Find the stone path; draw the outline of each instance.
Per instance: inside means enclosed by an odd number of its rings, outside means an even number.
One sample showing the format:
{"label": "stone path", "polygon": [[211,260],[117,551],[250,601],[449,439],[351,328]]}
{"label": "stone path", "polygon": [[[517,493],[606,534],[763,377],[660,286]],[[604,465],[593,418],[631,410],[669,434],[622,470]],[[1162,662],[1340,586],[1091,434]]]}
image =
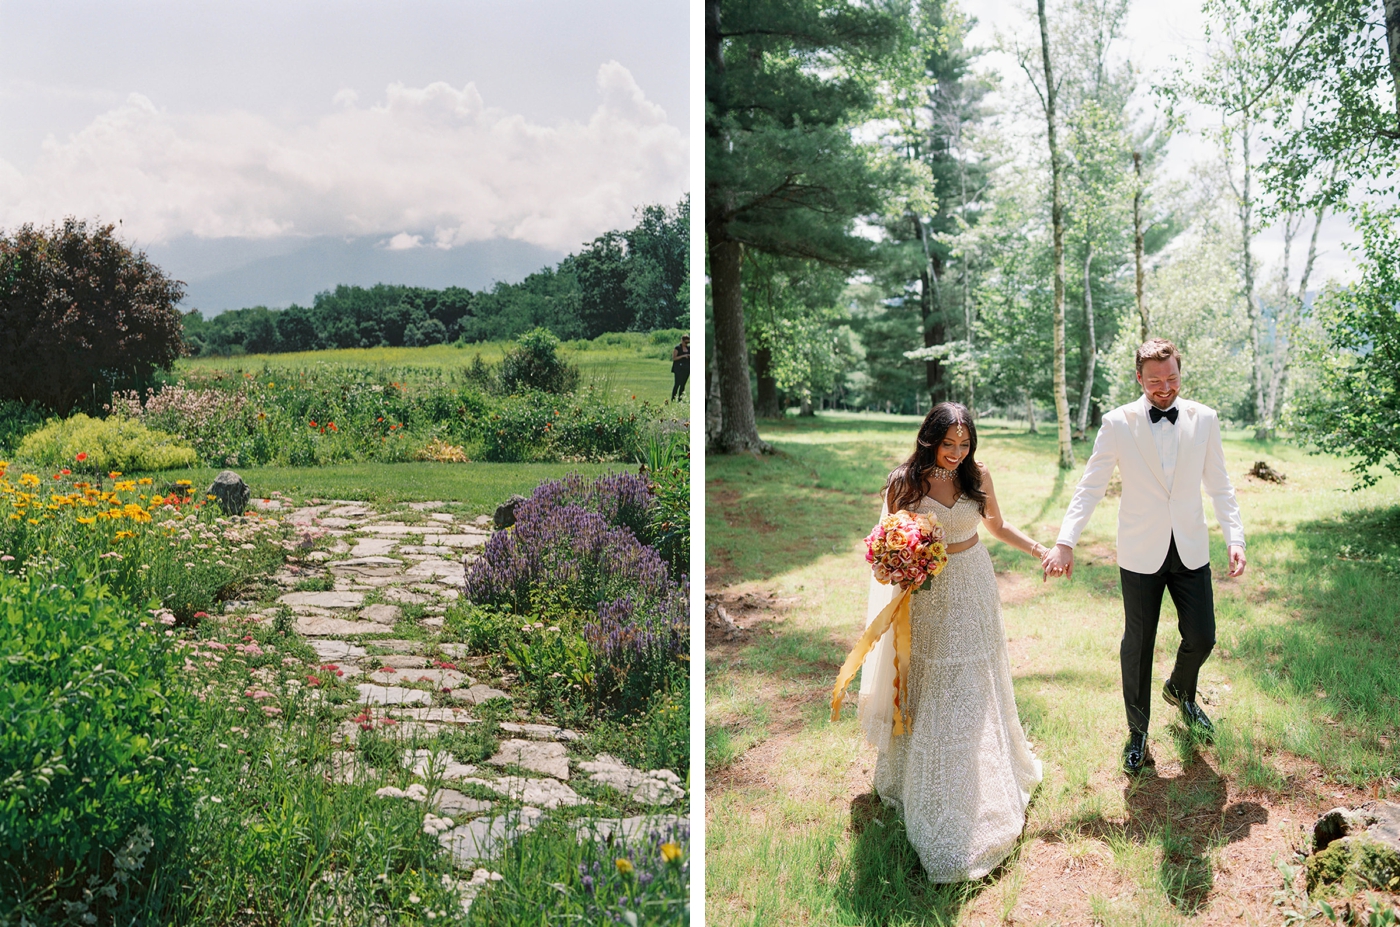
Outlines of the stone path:
{"label": "stone path", "polygon": [[[499,750],[480,765],[457,762],[447,751],[421,745],[437,735],[484,723],[472,710],[490,700],[512,698],[505,681],[484,678],[486,660],[469,656],[465,645],[441,639],[445,612],[461,594],[466,570],[492,533],[489,515],[463,519],[442,502],[411,503],[386,514],[360,502],[313,502],[290,510],[280,501],[256,507],[281,509],[283,519],[328,545],[289,562],[271,579],[286,590],[270,606],[230,601],[226,609],[268,622],[287,621],[317,654],[311,672],[333,673],[356,688],[358,704],[333,734],[342,751],[334,754],[327,774],[334,783],[384,782],[375,794],[384,800],[413,801],[423,805],[425,832],[435,835],[458,869],[471,874],[457,883],[465,910],[485,884],[501,877],[485,866],[554,809],[596,805],[598,816],[579,818],[574,825],[579,840],[634,839],[649,830],[688,822],[687,816],[662,813],[672,806],[683,808],[686,790],[671,770],[635,770],[606,754],[590,757],[572,752],[581,735],[543,720],[497,722]],[[355,747],[362,730],[402,740],[401,769],[375,770],[355,756]],[[617,802],[655,808],[655,814],[617,817],[570,786],[585,781]],[[415,780],[404,789],[395,784],[407,777]]]}

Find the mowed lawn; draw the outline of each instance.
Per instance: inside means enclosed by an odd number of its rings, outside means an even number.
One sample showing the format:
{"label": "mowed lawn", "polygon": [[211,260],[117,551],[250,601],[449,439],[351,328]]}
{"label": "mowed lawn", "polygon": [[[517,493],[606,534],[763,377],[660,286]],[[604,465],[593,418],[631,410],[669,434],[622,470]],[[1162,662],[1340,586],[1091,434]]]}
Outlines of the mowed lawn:
{"label": "mowed lawn", "polygon": [[[515,493],[528,497],[540,483],[576,472],[590,478],[613,472],[634,472],[637,466],[627,463],[452,463],[418,462],[392,463],[368,462],[335,464],[317,467],[232,467],[243,478],[255,498],[269,498],[276,491],[300,500],[314,498],[362,501],[383,505],[406,502],[451,501],[472,514],[493,514],[495,507]],[[179,479],[188,479],[198,490],[209,486],[220,469],[199,467],[184,470],[139,474],[153,478],[161,489]]]}
{"label": "mowed lawn", "polygon": [[[1308,907],[1297,868],[1315,818],[1330,807],[1400,794],[1400,651],[1395,620],[1400,600],[1400,480],[1388,476],[1371,489],[1352,494],[1345,462],[1229,432],[1224,448],[1245,521],[1250,568],[1239,580],[1224,577],[1224,543],[1210,513],[1218,631],[1217,649],[1203,669],[1200,698],[1220,730],[1213,746],[1191,741],[1168,705],[1155,695],[1150,744],[1156,771],[1133,784],[1116,769],[1126,730],[1117,662],[1123,621],[1114,546],[1117,498],[1105,498],[1080,542],[1073,581],[1042,583],[1036,560],[985,537],[998,574],[1020,717],[1046,769],[1018,852],[986,881],[953,886],[930,886],[895,819],[870,792],[875,753],[859,739],[852,697],[840,723],[827,720],[834,674],[863,625],[869,576],[861,541],[877,517],[883,477],[910,452],[918,418],[833,414],[763,423],[761,432],[779,454],[707,458],[707,597],[745,630],[733,635],[711,610],[707,624],[707,911],[710,924],[1277,924]],[[1059,472],[1053,426],[1032,437],[1015,423],[988,421],[980,424],[978,457],[989,465],[1006,517],[1042,542],[1052,543],[1091,445],[1076,443],[1077,469]],[[1169,598],[1164,607],[1154,666],[1159,689],[1180,640]],[[1245,477],[1257,459],[1288,474],[1282,486]]]}
{"label": "mowed lawn", "polygon": [[[287,353],[188,358],[177,362],[176,373],[199,370],[238,373],[304,369],[321,364],[367,368],[411,384],[421,377],[451,376],[468,366],[479,353],[485,363],[498,363],[509,345],[495,342],[462,346],[440,345],[421,347],[382,347]],[[621,343],[607,344],[608,335],[593,342],[567,342],[560,347],[561,356],[580,367],[583,385],[598,388],[617,400],[635,398],[659,405],[668,400],[673,383],[670,367],[671,340],[659,344],[649,335],[625,334],[613,337]]]}

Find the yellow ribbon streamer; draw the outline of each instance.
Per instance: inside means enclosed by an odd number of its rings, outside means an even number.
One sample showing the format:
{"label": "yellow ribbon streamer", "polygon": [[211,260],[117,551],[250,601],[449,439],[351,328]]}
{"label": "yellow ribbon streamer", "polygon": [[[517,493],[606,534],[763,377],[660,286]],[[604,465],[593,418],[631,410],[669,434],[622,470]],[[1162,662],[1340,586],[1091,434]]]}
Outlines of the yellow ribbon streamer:
{"label": "yellow ribbon streamer", "polygon": [[867,628],[846,659],[838,675],[832,698],[832,721],[839,720],[841,707],[847,687],[871,650],[888,628],[894,627],[895,670],[893,703],[895,708],[891,733],[896,737],[903,734],[906,726],[907,688],[909,671],[911,638],[910,597],[913,590],[907,587],[880,612]]}

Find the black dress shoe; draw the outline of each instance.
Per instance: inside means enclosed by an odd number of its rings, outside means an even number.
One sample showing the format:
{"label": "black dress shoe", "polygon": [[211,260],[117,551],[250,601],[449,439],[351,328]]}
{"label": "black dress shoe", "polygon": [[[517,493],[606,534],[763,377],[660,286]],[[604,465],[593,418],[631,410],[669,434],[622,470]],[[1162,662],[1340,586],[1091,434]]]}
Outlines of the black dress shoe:
{"label": "black dress shoe", "polygon": [[1123,750],[1123,770],[1130,775],[1138,775],[1146,765],[1147,755],[1147,734],[1143,732],[1130,732],[1130,736]]}
{"label": "black dress shoe", "polygon": [[1165,684],[1163,690],[1164,699],[1170,704],[1179,708],[1184,722],[1188,728],[1199,732],[1209,738],[1213,736],[1214,730],[1213,725],[1208,717],[1194,700],[1185,699],[1180,692],[1169,679]]}

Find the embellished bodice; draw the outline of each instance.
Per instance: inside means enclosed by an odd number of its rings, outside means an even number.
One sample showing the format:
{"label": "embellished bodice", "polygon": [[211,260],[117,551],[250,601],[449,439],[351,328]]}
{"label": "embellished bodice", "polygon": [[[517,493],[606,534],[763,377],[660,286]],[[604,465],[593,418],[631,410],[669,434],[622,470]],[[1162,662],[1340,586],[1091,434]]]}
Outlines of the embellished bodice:
{"label": "embellished bodice", "polygon": [[930,496],[924,496],[916,511],[935,517],[945,530],[945,543],[952,545],[968,540],[975,534],[982,519],[977,503],[970,496],[960,495],[951,508],[944,506]]}

